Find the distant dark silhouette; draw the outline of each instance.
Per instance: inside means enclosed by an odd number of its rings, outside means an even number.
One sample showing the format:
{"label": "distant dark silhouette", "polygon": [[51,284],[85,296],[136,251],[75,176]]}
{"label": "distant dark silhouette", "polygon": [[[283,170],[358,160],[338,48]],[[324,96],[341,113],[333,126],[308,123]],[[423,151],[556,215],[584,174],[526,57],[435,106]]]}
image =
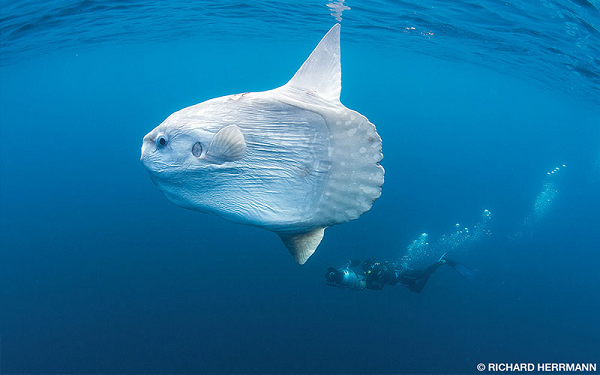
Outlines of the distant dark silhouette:
{"label": "distant dark silhouette", "polygon": [[362,264],[363,273],[359,274],[352,269],[361,264],[360,260],[354,259],[348,262],[344,267],[337,269],[330,267],[327,271],[326,275],[327,285],[338,287],[354,290],[361,290],[366,289],[379,290],[383,288],[385,284],[392,285],[402,284],[412,291],[419,293],[423,290],[429,278],[437,269],[443,265],[449,265],[464,277],[471,277],[476,271],[465,266],[453,260],[446,259],[444,254],[440,259],[423,270],[411,269],[400,266],[393,262],[375,262],[369,259],[365,260]]}

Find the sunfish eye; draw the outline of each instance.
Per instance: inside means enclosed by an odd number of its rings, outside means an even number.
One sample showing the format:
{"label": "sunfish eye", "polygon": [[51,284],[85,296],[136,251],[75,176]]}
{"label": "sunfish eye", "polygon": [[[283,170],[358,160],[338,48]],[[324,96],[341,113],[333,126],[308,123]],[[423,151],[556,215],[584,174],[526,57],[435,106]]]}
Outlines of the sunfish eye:
{"label": "sunfish eye", "polygon": [[192,150],[192,154],[196,157],[200,157],[202,153],[202,146],[200,142],[196,142],[193,146],[191,152]]}
{"label": "sunfish eye", "polygon": [[157,144],[160,146],[165,146],[167,143],[168,142],[166,137],[164,135],[160,135],[157,139]]}

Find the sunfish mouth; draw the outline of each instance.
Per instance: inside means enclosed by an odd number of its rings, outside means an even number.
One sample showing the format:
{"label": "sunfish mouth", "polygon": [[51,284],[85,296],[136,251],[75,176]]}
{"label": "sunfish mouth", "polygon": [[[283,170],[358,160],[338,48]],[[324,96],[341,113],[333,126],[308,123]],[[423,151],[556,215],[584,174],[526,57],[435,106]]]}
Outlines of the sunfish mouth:
{"label": "sunfish mouth", "polygon": [[140,161],[146,166],[145,159],[146,159],[148,154],[153,151],[152,149],[156,150],[155,149],[155,138],[152,133],[154,132],[151,132],[144,136],[142,144],[141,151]]}

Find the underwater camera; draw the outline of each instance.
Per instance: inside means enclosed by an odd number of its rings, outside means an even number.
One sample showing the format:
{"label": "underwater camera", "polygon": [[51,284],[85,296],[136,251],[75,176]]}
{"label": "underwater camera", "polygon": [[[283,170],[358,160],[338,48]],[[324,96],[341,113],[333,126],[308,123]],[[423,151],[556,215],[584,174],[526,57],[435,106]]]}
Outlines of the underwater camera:
{"label": "underwater camera", "polygon": [[327,269],[326,275],[327,285],[355,290],[361,290],[365,288],[366,282],[363,276],[359,275],[355,272],[349,269],[348,267],[337,269],[331,267]]}

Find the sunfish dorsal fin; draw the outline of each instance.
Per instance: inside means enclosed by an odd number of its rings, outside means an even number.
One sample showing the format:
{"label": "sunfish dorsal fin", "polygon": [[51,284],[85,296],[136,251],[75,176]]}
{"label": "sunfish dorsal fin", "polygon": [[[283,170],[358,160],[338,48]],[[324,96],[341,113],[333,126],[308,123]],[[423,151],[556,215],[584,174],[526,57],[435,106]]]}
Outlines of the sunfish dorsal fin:
{"label": "sunfish dorsal fin", "polygon": [[312,231],[301,233],[290,234],[278,233],[286,247],[294,257],[297,262],[302,265],[307,261],[309,257],[313,254],[323,238],[325,228],[319,228]]}
{"label": "sunfish dorsal fin", "polygon": [[284,87],[298,90],[311,92],[328,101],[335,102],[339,102],[341,87],[340,43],[340,24],[338,23],[330,29],[293,77]]}

